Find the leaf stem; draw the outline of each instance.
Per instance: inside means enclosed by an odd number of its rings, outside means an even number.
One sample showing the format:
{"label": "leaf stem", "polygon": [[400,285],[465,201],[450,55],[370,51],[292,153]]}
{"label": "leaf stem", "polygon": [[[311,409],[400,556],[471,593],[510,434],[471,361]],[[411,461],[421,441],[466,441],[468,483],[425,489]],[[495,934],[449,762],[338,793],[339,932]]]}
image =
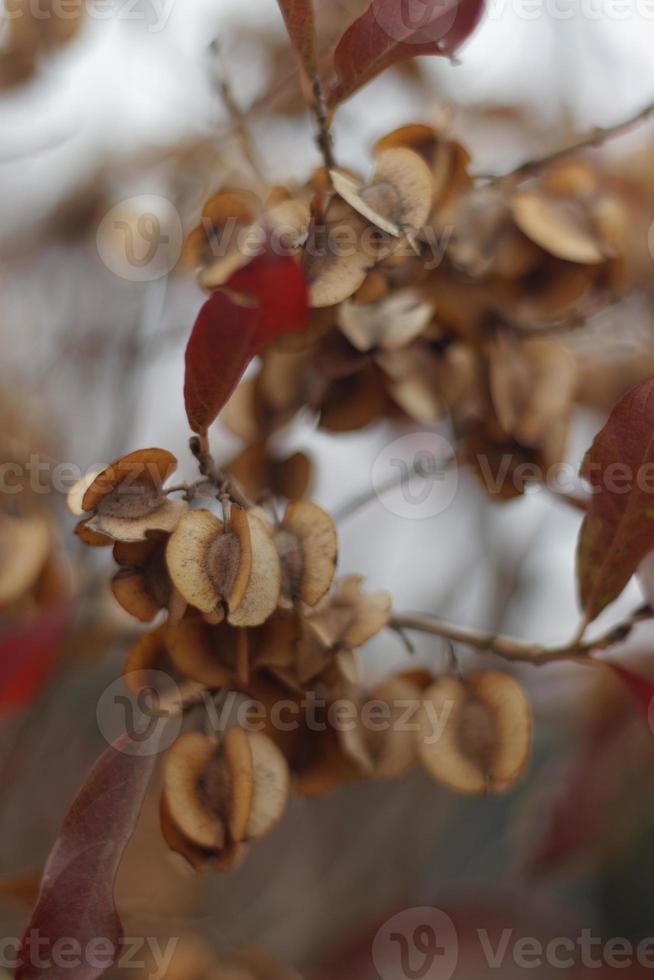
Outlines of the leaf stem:
{"label": "leaf stem", "polygon": [[200,472],[218,491],[219,496],[228,495],[231,500],[245,509],[252,509],[256,505],[243,491],[238,482],[218,467],[214,460],[210,450],[207,433],[205,432],[192,436],[189,442],[189,448],[197,461]]}
{"label": "leaf stem", "polygon": [[333,150],[333,140],[330,129],[329,120],[323,88],[317,71],[311,81],[312,89],[312,109],[317,125],[316,143],[322,155],[328,178],[330,179],[330,172],[336,165]]}

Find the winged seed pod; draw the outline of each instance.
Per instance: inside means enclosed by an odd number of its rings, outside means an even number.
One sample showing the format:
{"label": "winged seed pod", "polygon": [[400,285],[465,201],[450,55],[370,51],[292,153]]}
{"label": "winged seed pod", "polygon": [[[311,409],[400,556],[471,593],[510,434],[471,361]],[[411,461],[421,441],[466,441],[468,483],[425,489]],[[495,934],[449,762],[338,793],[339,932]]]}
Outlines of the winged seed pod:
{"label": "winged seed pod", "polygon": [[426,221],[430,212],[433,198],[432,177],[428,167],[420,156],[409,149],[399,147],[382,151],[378,154],[370,181],[365,185],[339,170],[330,171],[335,190],[351,207],[377,228],[396,238],[408,231],[417,232]]}
{"label": "winged seed pod", "polygon": [[153,448],[134,452],[121,457],[104,470],[90,473],[76,484],[68,493],[68,507],[75,516],[85,515],[76,528],[76,533],[87,543],[94,545],[109,545],[116,541],[128,543],[143,542],[149,538],[169,534],[187,510],[187,505],[184,501],[168,499],[162,486],[177,467],[177,459],[165,450]]}
{"label": "winged seed pod", "polygon": [[165,561],[166,539],[154,539],[134,543],[116,542],[113,549],[113,557],[120,567],[112,580],[112,591],[119,604],[131,615],[143,622],[151,622],[161,609],[168,609],[170,617],[174,620],[180,619],[186,608],[185,602],[172,584]]}
{"label": "winged seed pod", "polygon": [[281,522],[275,530],[273,538],[281,562],[282,576],[281,601],[288,606],[300,601],[314,607],[330,588],[335,572],[338,554],[338,542],[336,528],[330,515],[316,504],[304,499],[289,502]]}
{"label": "winged seed pod", "polygon": [[197,609],[211,622],[217,623],[226,617],[232,625],[253,626],[264,622],[276,608],[281,588],[281,567],[269,528],[257,515],[232,505],[227,525],[206,509],[190,511],[180,522],[168,542],[166,560],[172,582],[187,603]]}
{"label": "winged seed pod", "polygon": [[288,799],[290,777],[286,759],[266,735],[232,726],[224,735],[217,746],[211,737],[191,732],[180,736],[168,752],[164,761],[162,807],[162,826],[169,845],[198,868],[209,862],[230,865],[238,860],[244,844],[267,834],[282,816]]}
{"label": "winged seed pod", "polygon": [[[471,794],[502,793],[518,779],[527,764],[531,737],[531,714],[524,691],[517,681],[506,673],[493,671],[473,674],[463,678],[447,677],[438,680],[424,692],[423,702],[429,702],[431,710],[421,709],[420,719],[421,727],[418,750],[422,765],[433,778],[458,791]],[[442,726],[441,732],[434,731],[436,718]]]}

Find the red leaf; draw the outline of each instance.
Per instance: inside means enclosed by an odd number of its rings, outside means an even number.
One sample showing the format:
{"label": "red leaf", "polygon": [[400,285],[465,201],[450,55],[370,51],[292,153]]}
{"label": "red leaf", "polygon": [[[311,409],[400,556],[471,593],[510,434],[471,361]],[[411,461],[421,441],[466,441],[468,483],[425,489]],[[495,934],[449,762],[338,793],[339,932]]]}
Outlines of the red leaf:
{"label": "red leaf", "polygon": [[306,329],[308,315],[308,301],[306,284],[301,270],[291,257],[266,252],[255,258],[232,276],[224,288],[213,294],[200,311],[186,349],[186,368],[184,392],[187,415],[191,428],[198,433],[204,432],[214,420],[233,392],[251,359],[273,340],[285,333]]}
{"label": "red leaf", "polygon": [[47,680],[53,668],[68,625],[69,607],[67,603],[60,603],[46,610],[35,621],[12,630],[0,636],[0,713],[11,711],[29,703]]}
{"label": "red leaf", "polygon": [[347,30],[337,45],[334,62],[338,79],[330,94],[329,104],[333,106],[341,102],[385,69],[419,55],[451,55],[476,27],[483,10],[484,0],[407,0],[372,0],[370,6]]}
{"label": "red leaf", "polygon": [[591,483],[592,491],[588,512],[581,527],[577,550],[577,571],[581,601],[589,621],[593,619],[620,594],[645,555],[654,549],[654,377],[650,377],[631,389],[616,406],[605,425],[596,437],[582,464],[581,475]]}
{"label": "red leaf", "polygon": [[[115,741],[96,762],[66,816],[59,836],[46,863],[38,900],[22,942],[19,965],[14,980],[91,980],[102,975],[115,961],[121,951],[122,925],[114,904],[113,889],[118,866],[134,830],[157,757],[150,739],[143,743],[143,754],[134,754],[134,745],[126,752],[125,747],[131,736],[127,733]],[[54,944],[67,939],[65,951]]]}
{"label": "red leaf", "polygon": [[615,661],[608,664],[621,679],[629,689],[643,711],[648,721],[654,709],[654,681],[650,678],[615,663]]}
{"label": "red leaf", "polygon": [[308,317],[308,297],[306,284],[302,271],[291,257],[265,252],[236,272],[229,281],[227,288],[250,296],[258,305],[260,314],[255,337],[256,354],[269,343],[285,333],[302,331],[306,329]]}
{"label": "red leaf", "polygon": [[184,393],[187,416],[191,428],[196,432],[204,432],[213,421],[232,393],[250,360],[259,317],[257,309],[240,306],[223,291],[217,291],[203,306],[198,316],[186,349],[185,360],[186,367]]}
{"label": "red leaf", "polygon": [[278,0],[290,39],[298,54],[304,70],[309,79],[313,79],[316,74],[316,41],[314,12],[312,0]]}

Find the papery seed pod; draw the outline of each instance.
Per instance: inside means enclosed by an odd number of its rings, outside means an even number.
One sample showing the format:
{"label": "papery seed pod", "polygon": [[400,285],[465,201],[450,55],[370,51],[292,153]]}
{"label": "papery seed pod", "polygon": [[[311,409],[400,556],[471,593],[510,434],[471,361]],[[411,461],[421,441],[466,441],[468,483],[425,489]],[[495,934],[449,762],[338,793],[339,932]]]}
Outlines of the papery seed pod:
{"label": "papery seed pod", "polygon": [[188,733],[179,737],[167,754],[164,766],[164,783],[162,803],[162,823],[168,843],[195,865],[200,866],[210,860],[231,864],[236,858],[239,846],[268,832],[284,812],[288,796],[290,776],[284,756],[265,734],[247,732],[238,727],[229,728],[217,746],[212,738],[198,733]]}
{"label": "papery seed pod", "polygon": [[330,307],[350,297],[363,283],[369,270],[394,247],[388,235],[380,230],[376,236],[370,234],[370,226],[351,206],[341,199],[337,199],[330,207],[328,219],[324,222],[314,220],[310,227],[308,240],[302,254],[302,266],[309,289],[309,301],[312,308]]}
{"label": "papery seed pod", "polygon": [[117,542],[113,549],[113,557],[120,567],[112,580],[112,591],[119,604],[131,615],[143,622],[150,622],[161,609],[169,609],[174,620],[181,618],[185,608],[185,602],[173,587],[165,561],[166,540],[153,539],[132,544]]}
{"label": "papery seed pod", "polygon": [[259,517],[233,505],[227,526],[207,510],[193,510],[179,523],[167,546],[166,559],[171,579],[185,600],[200,611],[212,622],[219,622],[226,615],[232,625],[251,626],[264,622],[276,606],[281,586],[281,568],[269,531]]}
{"label": "papery seed pod", "polygon": [[433,194],[431,173],[422,158],[411,150],[401,147],[383,151],[377,156],[373,173],[368,184],[363,184],[337,169],[331,172],[334,189],[351,207],[379,229],[397,238],[406,230],[418,231],[426,221],[432,206]]}
{"label": "papery seed pod", "polygon": [[329,514],[317,505],[307,500],[297,500],[289,503],[281,522],[274,532],[274,543],[280,557],[282,572],[282,598],[291,605],[299,600],[314,607],[330,588],[335,571],[338,553],[338,540],[335,525]]}
{"label": "papery seed pod", "polygon": [[187,504],[183,501],[169,499],[163,491],[163,484],[176,468],[177,462],[173,455],[162,449],[147,449],[134,452],[120,458],[101,472],[87,475],[72,488],[68,496],[69,505],[73,513],[89,514],[75,529],[81,538],[100,545],[103,538],[113,541],[140,542],[158,534],[166,534],[171,532],[187,509]]}
{"label": "papery seed pod", "polygon": [[530,239],[546,251],[560,259],[585,265],[601,263],[611,255],[594,226],[591,217],[581,203],[575,199],[556,197],[542,192],[520,191],[512,196],[510,203],[511,214],[519,229]]}
{"label": "papery seed pod", "polygon": [[495,671],[471,675],[465,678],[446,677],[439,680],[423,694],[424,703],[420,715],[421,730],[418,749],[422,764],[432,777],[458,791],[475,794],[505,792],[519,777],[527,764],[531,735],[531,714],[523,689],[511,675]]}
{"label": "papery seed pod", "polygon": [[186,617],[179,622],[168,626],[165,633],[165,643],[171,663],[181,676],[187,677],[210,689],[228,688],[237,677],[237,653],[240,634],[247,643],[246,631],[235,628],[226,623],[211,625],[200,618]]}
{"label": "papery seed pod", "polygon": [[225,472],[229,473],[250,499],[260,499],[265,494],[293,499],[303,497],[308,491],[312,476],[312,465],[310,460],[304,453],[298,452],[281,459],[272,456],[268,444],[262,441],[248,447],[224,467]]}
{"label": "papery seed pod", "polygon": [[380,348],[387,350],[402,348],[409,344],[423,332],[434,316],[434,310],[431,303],[423,299],[417,290],[407,289],[393,292],[375,303],[365,304],[346,301],[339,307],[337,316],[339,325],[342,332],[357,350],[364,351]]}

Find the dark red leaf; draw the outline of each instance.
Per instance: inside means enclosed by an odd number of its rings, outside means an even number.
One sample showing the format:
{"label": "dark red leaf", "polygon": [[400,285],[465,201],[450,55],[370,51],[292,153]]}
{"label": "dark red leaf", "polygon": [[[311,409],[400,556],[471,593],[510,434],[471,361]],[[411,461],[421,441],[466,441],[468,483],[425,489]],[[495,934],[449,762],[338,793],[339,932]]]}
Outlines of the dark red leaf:
{"label": "dark red leaf", "polygon": [[204,432],[213,421],[236,387],[251,358],[259,317],[258,309],[241,306],[224,292],[218,291],[213,294],[200,311],[186,349],[184,398],[189,423],[194,432]]}
{"label": "dark red leaf", "polygon": [[62,603],[45,610],[35,621],[0,635],[0,713],[8,712],[30,703],[50,675],[53,668],[66,631],[70,609],[68,603]]}
{"label": "dark red leaf", "polygon": [[596,437],[582,464],[581,475],[591,483],[592,491],[588,512],[581,527],[577,551],[577,570],[581,602],[590,621],[620,594],[646,554],[654,549],[654,377],[650,377],[631,389],[616,406],[605,425]]}
{"label": "dark red leaf", "polygon": [[301,270],[291,257],[264,252],[234,274],[224,288],[214,293],[201,309],[187,346],[184,394],[187,414],[191,428],[198,433],[204,432],[214,420],[233,392],[251,359],[273,340],[284,333],[306,329],[308,315],[308,301],[306,284]]}
{"label": "dark red leaf", "polygon": [[92,980],[106,972],[120,954],[122,926],[114,904],[113,887],[120,860],[133,833],[157,757],[151,738],[143,743],[141,754],[135,754],[136,746],[132,743],[126,748],[131,736],[125,733],[111,745],[96,762],[69,811],[45,867],[38,900],[22,942],[20,961],[14,980]]}
{"label": "dark red leaf", "polygon": [[633,695],[648,720],[652,717],[652,713],[654,702],[654,681],[650,678],[641,674],[637,673],[612,661],[609,665],[621,679]]}
{"label": "dark red leaf", "polygon": [[278,0],[290,39],[297,52],[308,79],[312,79],[316,73],[316,44],[314,11],[312,0]]}
{"label": "dark red leaf", "polygon": [[484,5],[483,0],[409,0],[372,0],[370,6],[347,30],[337,45],[334,57],[337,81],[330,93],[329,103],[333,106],[341,102],[385,69],[419,55],[451,55],[470,35],[479,21]]}
{"label": "dark red leaf", "polygon": [[249,295],[258,305],[260,313],[255,340],[255,354],[278,337],[289,332],[298,332],[306,329],[308,317],[308,293],[303,273],[291,257],[265,252],[258,256],[232,276],[228,284],[228,289]]}

